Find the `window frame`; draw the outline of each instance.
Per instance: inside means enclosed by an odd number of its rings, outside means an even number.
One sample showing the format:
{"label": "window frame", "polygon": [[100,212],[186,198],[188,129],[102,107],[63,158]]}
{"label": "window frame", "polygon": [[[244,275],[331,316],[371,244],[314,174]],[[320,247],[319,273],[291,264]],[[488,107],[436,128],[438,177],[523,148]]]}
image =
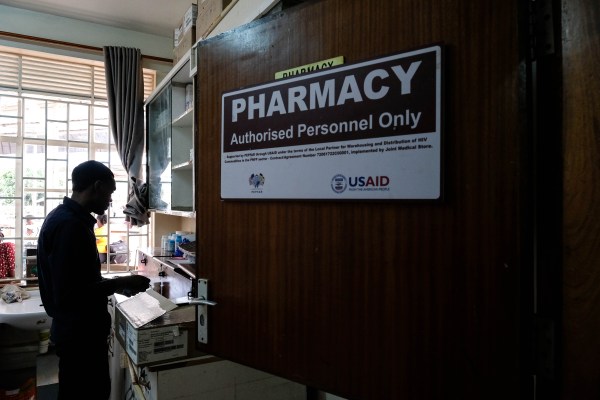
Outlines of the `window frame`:
{"label": "window frame", "polygon": [[[25,226],[29,199],[37,204],[39,195],[34,199],[33,194],[43,191],[43,215],[33,215],[39,229],[46,215],[71,192],[70,172],[83,158],[77,163],[71,160],[71,149],[87,148],[87,159],[96,159],[96,155],[105,152],[107,158],[100,160],[113,170],[118,187],[123,188],[126,203],[129,182],[117,152],[109,125],[103,62],[0,46],[0,144],[0,167],[13,161],[15,186],[13,196],[0,195],[0,202],[14,201],[14,214],[13,235],[5,235],[4,241],[15,243],[15,276],[7,280],[29,280],[27,263],[31,261],[26,243],[37,243],[37,236],[27,236]],[[150,239],[149,226],[132,227],[125,223],[125,215],[117,215],[117,210],[108,208],[108,244],[123,238],[127,245],[128,262],[124,264],[110,264],[110,255],[102,266],[102,273],[119,272],[136,268],[135,249],[140,246],[147,246]],[[28,136],[27,115],[26,105],[28,101],[43,103],[45,112],[43,120],[43,137]],[[44,156],[43,178],[26,175],[27,146],[43,146]],[[73,140],[70,136],[72,125],[82,120],[72,121],[68,112],[74,107],[87,107],[87,140]],[[69,63],[73,64],[75,69],[87,82],[79,81],[77,91],[71,91],[59,84]],[[49,187],[48,161],[65,164],[64,173],[64,187]],[[48,83],[35,87],[35,77],[31,78],[23,68],[24,60],[37,60],[40,64],[32,70],[49,81],[54,81],[56,92],[47,91]],[[151,94],[156,84],[156,71],[144,68],[144,98]],[[48,108],[50,103],[64,105],[67,111],[65,118],[49,118]],[[49,138],[48,124],[54,124],[65,128],[65,138]],[[2,105],[2,99],[16,99],[17,110],[6,113]],[[2,121],[14,122],[17,131],[8,136],[3,129]],[[54,159],[47,150],[54,147],[60,153],[61,146],[65,149],[64,158]],[[106,142],[96,141],[96,130],[106,130]],[[28,187],[37,180],[45,182],[43,188]],[[104,110],[104,117],[98,120],[95,114],[100,110]],[[44,70],[45,62],[58,68]],[[127,229],[110,229],[118,224]],[[62,79],[63,85],[68,85],[70,81]],[[52,71],[60,76],[52,77]],[[87,68],[89,73],[80,73]],[[87,89],[87,95],[82,95]]]}

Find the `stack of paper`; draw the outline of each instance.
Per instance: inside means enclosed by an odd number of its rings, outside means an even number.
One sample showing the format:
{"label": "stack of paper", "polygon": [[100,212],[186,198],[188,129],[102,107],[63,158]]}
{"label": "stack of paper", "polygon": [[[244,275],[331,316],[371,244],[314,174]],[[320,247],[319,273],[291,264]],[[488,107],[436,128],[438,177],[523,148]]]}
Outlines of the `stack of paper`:
{"label": "stack of paper", "polygon": [[139,293],[119,303],[118,306],[122,312],[134,327],[138,328],[172,310],[178,307],[176,304],[151,289],[149,289],[144,292]]}

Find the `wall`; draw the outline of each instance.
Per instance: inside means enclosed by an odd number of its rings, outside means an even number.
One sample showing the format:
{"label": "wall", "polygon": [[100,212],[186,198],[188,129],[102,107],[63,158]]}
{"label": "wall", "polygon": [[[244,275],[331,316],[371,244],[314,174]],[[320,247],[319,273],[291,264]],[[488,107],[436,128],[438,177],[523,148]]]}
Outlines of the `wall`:
{"label": "wall", "polygon": [[207,37],[213,37],[219,34],[250,22],[259,17],[267,13],[279,0],[238,0],[230,10],[214,28]]}
{"label": "wall", "polygon": [[[142,54],[166,58],[172,58],[173,43],[171,37],[164,37],[92,23],[0,5],[0,30],[2,31],[98,47],[109,45],[140,48]],[[61,48],[54,48],[16,41],[0,36],[0,45],[22,48],[31,50],[44,51],[56,54],[98,60],[102,60],[102,54],[86,52]],[[157,81],[158,83],[173,65],[145,60],[144,67],[158,70]]]}
{"label": "wall", "polygon": [[[109,45],[141,48],[142,54],[165,58],[173,58],[173,41],[171,37],[165,37],[76,20],[7,6],[0,4],[0,30],[3,31],[98,47]],[[211,33],[211,37],[249,22],[269,11],[278,0],[238,0],[233,8],[220,22]],[[38,46],[32,44],[7,40],[0,35],[0,45],[50,52],[56,54],[100,60],[101,54]],[[157,70],[157,84],[161,81],[173,65],[149,60],[144,60],[144,67]]]}

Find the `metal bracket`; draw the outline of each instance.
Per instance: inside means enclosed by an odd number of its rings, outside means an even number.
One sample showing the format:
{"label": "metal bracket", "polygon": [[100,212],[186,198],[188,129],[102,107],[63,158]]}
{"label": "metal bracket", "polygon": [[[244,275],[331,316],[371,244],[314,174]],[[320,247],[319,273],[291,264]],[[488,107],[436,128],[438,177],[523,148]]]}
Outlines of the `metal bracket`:
{"label": "metal bracket", "polygon": [[204,279],[198,279],[197,284],[197,289],[198,297],[189,299],[189,304],[197,304],[197,338],[198,342],[206,344],[208,341],[208,319],[207,306],[214,306],[218,303],[207,299],[208,295],[208,280]]}
{"label": "metal bracket", "polygon": [[532,59],[536,59],[542,56],[554,54],[555,49],[552,0],[530,0],[530,29],[531,41]]}

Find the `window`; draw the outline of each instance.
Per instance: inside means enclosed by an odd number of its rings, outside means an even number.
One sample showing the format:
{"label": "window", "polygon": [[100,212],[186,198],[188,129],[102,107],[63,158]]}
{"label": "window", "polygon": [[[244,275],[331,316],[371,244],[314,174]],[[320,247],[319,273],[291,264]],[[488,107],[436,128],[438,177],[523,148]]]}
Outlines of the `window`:
{"label": "window", "polygon": [[[110,133],[104,70],[104,64],[100,62],[14,49],[0,46],[0,223],[5,243],[13,243],[15,256],[14,278],[36,278],[35,257],[38,232],[46,215],[62,202],[63,197],[71,194],[71,170],[80,163],[92,159],[105,163],[114,172],[117,185],[112,204],[108,211],[107,234],[103,238],[108,244],[122,241],[117,254],[107,257],[103,265],[103,273],[125,270],[134,263],[134,252],[136,248],[148,245],[148,227],[129,227],[122,212],[127,202],[128,186],[127,177]],[[144,89],[146,98],[155,87],[155,71],[144,69]]]}

